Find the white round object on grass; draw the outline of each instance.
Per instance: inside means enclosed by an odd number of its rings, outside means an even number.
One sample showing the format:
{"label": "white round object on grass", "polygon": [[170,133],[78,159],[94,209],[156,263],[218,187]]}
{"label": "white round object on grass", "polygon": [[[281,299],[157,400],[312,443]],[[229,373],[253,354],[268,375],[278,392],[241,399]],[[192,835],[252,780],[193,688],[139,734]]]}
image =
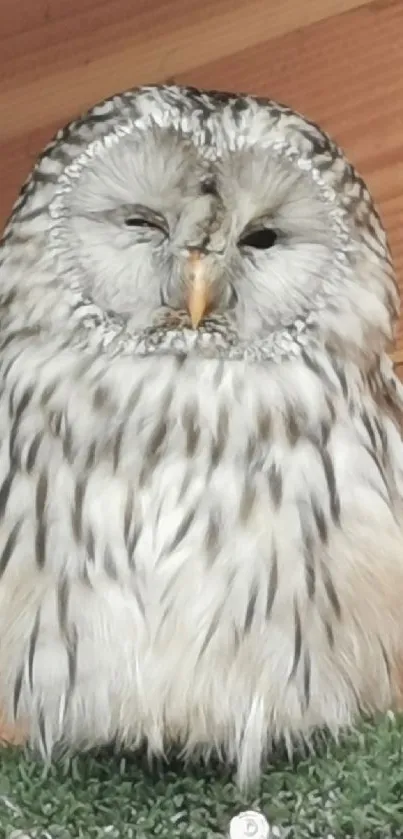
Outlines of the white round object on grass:
{"label": "white round object on grass", "polygon": [[270,839],[271,833],[269,825],[263,814],[255,811],[244,811],[232,819],[230,823],[229,834],[229,839]]}

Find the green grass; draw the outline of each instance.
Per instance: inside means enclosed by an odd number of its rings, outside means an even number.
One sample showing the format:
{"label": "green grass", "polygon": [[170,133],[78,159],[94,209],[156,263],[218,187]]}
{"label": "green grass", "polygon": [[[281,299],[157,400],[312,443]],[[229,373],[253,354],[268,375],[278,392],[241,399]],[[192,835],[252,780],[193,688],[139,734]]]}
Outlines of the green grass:
{"label": "green grass", "polygon": [[110,753],[82,756],[71,761],[69,765],[60,763],[45,773],[42,763],[13,749],[2,751],[0,781],[0,837],[31,836],[42,839],[89,839],[94,836],[109,839],[164,839],[212,839],[226,836],[229,820],[241,809],[262,809],[270,823],[289,839],[353,837],[357,839],[381,839],[403,837],[403,720],[387,717],[375,725],[363,723],[360,729],[344,738],[342,743],[326,742],[313,757],[300,759],[294,766],[280,759],[266,770],[259,789],[247,796],[241,796],[228,773],[216,768],[204,769],[199,766],[186,769],[177,763],[152,771],[141,757],[119,757]]}

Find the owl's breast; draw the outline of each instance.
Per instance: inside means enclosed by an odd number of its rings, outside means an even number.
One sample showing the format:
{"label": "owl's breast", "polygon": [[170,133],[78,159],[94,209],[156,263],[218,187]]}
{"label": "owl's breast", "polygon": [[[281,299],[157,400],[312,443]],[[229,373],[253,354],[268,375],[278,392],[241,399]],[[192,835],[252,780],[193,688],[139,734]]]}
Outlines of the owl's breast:
{"label": "owl's breast", "polygon": [[35,411],[29,402],[13,427],[13,443],[25,468],[34,475],[46,475],[48,486],[60,502],[51,520],[57,521],[65,504],[69,529],[85,541],[84,553],[96,540],[108,554],[118,546],[136,556],[136,564],[146,572],[166,558],[196,556],[207,565],[219,561],[233,569],[235,556],[270,556],[285,540],[288,554],[313,540],[325,542],[331,529],[339,524],[341,503],[365,481],[373,487],[381,480],[366,442],[361,442],[334,381],[301,361],[266,365],[192,357],[149,357],[119,360],[107,365],[101,359],[86,368],[83,375],[67,373],[54,388],[38,383],[38,403]]}
{"label": "owl's breast", "polygon": [[169,587],[175,574],[181,583],[189,573],[196,591],[213,567],[224,592],[231,581],[251,592],[255,581],[264,579],[268,587],[274,561],[282,570],[282,574],[309,598],[316,585],[316,567],[323,566],[329,551],[351,515],[367,518],[368,504],[392,521],[392,507],[385,504],[385,476],[376,464],[376,456],[352,420],[345,402],[330,380],[320,377],[302,362],[267,366],[190,358],[180,363],[155,364],[153,385],[147,372],[139,398],[125,429],[118,429],[119,452],[114,465],[122,487],[131,487],[129,505],[134,501],[126,522],[138,568]]}
{"label": "owl's breast", "polygon": [[[31,370],[37,387],[24,387],[25,365],[17,383],[10,382],[10,398],[2,400],[4,429],[8,424],[7,410],[14,410],[9,446],[3,446],[3,471],[7,475],[9,452],[19,467],[16,478],[34,511],[46,506],[47,554],[62,563],[59,545],[71,541],[83,564],[88,558],[123,570],[134,563],[145,575],[157,568],[175,568],[190,558],[205,568],[217,564],[233,573],[235,566],[245,567],[245,557],[256,556],[263,564],[276,555],[310,554],[312,544],[326,545],[332,529],[339,527],[342,506],[365,489],[384,494],[383,479],[367,441],[361,439],[331,372],[300,360],[280,364],[249,364],[245,361],[165,356],[115,360],[107,365],[102,358],[77,363],[53,358]],[[38,485],[48,488],[43,506],[37,501]],[[53,376],[64,366],[64,376]]]}
{"label": "owl's breast", "polygon": [[[158,746],[160,733],[165,726],[174,739],[188,736],[188,722],[195,742],[225,742],[234,725],[257,711],[255,747],[268,720],[278,719],[279,729],[339,720],[338,709],[353,706],[356,697],[347,690],[360,662],[378,656],[370,689],[379,690],[385,644],[377,647],[376,630],[385,611],[382,583],[387,567],[391,580],[401,571],[401,534],[376,457],[360,434],[333,382],[302,362],[266,366],[190,358],[147,358],[104,365],[102,359],[60,372],[61,363],[37,366],[35,391],[21,374],[17,387],[0,400],[0,419],[5,439],[0,451],[2,530],[2,657],[15,668],[14,683],[21,684],[19,664],[26,652],[35,663],[35,696],[59,697],[74,684],[77,695],[77,738],[88,733],[96,718],[99,731],[104,731],[105,719],[122,719],[125,732],[136,738],[141,729]],[[28,707],[33,700],[29,679],[22,694]],[[55,732],[61,717],[56,703]]]}

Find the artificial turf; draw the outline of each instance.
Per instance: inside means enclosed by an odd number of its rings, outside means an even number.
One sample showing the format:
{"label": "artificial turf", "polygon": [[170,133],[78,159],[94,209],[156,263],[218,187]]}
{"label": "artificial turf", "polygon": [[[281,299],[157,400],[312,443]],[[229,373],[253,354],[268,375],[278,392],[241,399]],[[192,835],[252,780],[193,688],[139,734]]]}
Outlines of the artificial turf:
{"label": "artificial turf", "polygon": [[355,732],[344,737],[342,743],[324,742],[314,755],[298,759],[294,766],[282,757],[267,768],[258,789],[248,795],[241,795],[229,774],[216,766],[206,769],[199,765],[185,768],[178,762],[150,769],[142,756],[119,756],[109,751],[96,755],[86,755],[53,766],[46,771],[41,763],[30,756],[7,747],[1,754],[0,806],[0,837],[10,839],[33,837],[37,839],[90,839],[97,837],[108,839],[186,839],[213,839],[226,836],[230,819],[242,809],[262,809],[274,830],[274,835],[288,838],[342,839],[383,839],[403,837],[403,719],[391,715],[373,724],[366,722]]}

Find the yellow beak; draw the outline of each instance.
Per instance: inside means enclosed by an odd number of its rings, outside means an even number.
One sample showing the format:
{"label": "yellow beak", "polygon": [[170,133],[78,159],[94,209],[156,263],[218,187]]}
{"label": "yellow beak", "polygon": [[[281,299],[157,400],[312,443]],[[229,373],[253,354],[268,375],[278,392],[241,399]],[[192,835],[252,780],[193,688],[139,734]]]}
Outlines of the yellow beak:
{"label": "yellow beak", "polygon": [[194,251],[188,258],[190,281],[187,297],[187,306],[190,316],[193,329],[196,329],[206,312],[210,302],[210,286],[206,276],[206,269],[203,257],[199,251]]}

